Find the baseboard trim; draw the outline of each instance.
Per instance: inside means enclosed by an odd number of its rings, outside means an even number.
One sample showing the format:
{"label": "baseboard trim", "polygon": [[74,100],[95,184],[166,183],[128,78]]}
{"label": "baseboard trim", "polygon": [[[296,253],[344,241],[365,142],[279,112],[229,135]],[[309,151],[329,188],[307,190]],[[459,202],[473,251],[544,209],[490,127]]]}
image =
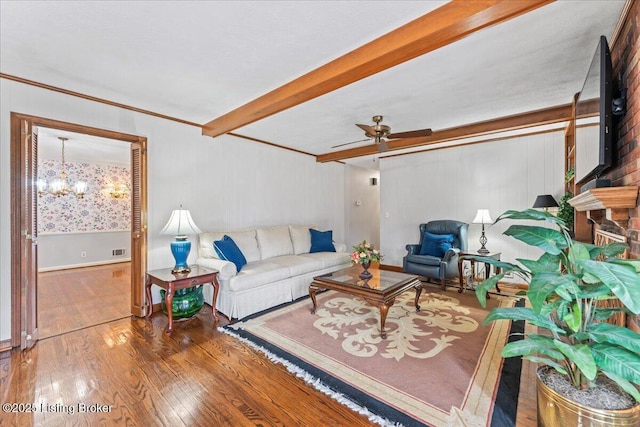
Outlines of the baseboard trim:
{"label": "baseboard trim", "polygon": [[380,264],[379,267],[380,270],[385,270],[397,272],[402,272],[402,267],[390,265],[382,264]]}
{"label": "baseboard trim", "polygon": [[1,353],[12,350],[11,341],[9,338],[8,340],[0,341],[0,353]]}
{"label": "baseboard trim", "polygon": [[38,270],[39,273],[44,272],[57,271],[71,269],[88,267],[105,265],[121,263],[129,262],[132,260],[129,258],[122,258],[122,259],[103,261],[86,263],[61,266],[50,267],[40,268]]}

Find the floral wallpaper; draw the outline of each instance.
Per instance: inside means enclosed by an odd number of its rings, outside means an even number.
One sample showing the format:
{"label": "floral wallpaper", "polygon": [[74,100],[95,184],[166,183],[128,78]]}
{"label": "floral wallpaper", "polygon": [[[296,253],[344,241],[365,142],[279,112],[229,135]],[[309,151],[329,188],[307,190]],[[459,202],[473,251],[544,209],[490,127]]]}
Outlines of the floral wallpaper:
{"label": "floral wallpaper", "polygon": [[[84,181],[89,185],[83,199],[79,199],[71,193],[65,196],[56,197],[48,192],[38,197],[38,233],[61,233],[103,231],[121,231],[130,229],[131,213],[131,205],[129,188],[130,176],[130,168],[84,163],[75,163],[65,162],[68,186],[71,186],[78,181]],[[38,178],[46,180],[49,184],[60,176],[61,162],[56,160],[40,160],[38,166]],[[126,184],[127,190],[123,198],[112,198],[106,189],[109,184],[115,185]]]}

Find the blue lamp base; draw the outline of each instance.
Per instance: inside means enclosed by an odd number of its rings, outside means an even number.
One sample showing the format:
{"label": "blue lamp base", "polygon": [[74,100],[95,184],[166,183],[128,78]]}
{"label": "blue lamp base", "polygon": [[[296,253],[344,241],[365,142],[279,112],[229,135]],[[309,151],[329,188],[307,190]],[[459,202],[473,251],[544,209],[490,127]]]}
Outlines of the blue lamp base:
{"label": "blue lamp base", "polygon": [[187,263],[187,259],[190,252],[191,242],[187,240],[186,236],[177,236],[175,240],[170,243],[171,251],[176,263],[173,269],[172,268],[172,273],[181,273],[190,272],[191,270]]}

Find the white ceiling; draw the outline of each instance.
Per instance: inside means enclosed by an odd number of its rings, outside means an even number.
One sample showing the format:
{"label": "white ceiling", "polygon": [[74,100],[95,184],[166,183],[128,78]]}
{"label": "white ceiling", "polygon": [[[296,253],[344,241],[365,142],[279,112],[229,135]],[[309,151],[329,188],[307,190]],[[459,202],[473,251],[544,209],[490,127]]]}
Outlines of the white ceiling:
{"label": "white ceiling", "polygon": [[[446,3],[427,1],[91,1],[1,1],[0,6],[0,72],[202,124],[226,113]],[[240,134],[314,154],[336,151],[331,146],[365,138],[355,123],[370,124],[372,115],[381,114],[393,132],[427,128],[438,130],[567,103],[580,90],[601,33],[610,38],[625,4],[623,0],[558,1],[506,22],[475,33],[445,47],[234,131]],[[371,167],[371,157],[354,161]],[[371,144],[364,142],[339,149]]]}

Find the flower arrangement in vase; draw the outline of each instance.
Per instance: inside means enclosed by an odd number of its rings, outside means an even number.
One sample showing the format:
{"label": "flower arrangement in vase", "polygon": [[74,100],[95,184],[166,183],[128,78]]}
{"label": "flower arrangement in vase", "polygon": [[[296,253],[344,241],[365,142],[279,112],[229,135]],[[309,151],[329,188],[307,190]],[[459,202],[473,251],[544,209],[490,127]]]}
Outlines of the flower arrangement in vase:
{"label": "flower arrangement in vase", "polygon": [[364,270],[359,277],[363,279],[368,279],[372,277],[372,274],[367,270],[370,266],[371,262],[380,262],[384,256],[374,246],[364,240],[357,245],[353,246],[353,251],[351,255],[351,260],[353,265],[357,264],[361,264]]}

